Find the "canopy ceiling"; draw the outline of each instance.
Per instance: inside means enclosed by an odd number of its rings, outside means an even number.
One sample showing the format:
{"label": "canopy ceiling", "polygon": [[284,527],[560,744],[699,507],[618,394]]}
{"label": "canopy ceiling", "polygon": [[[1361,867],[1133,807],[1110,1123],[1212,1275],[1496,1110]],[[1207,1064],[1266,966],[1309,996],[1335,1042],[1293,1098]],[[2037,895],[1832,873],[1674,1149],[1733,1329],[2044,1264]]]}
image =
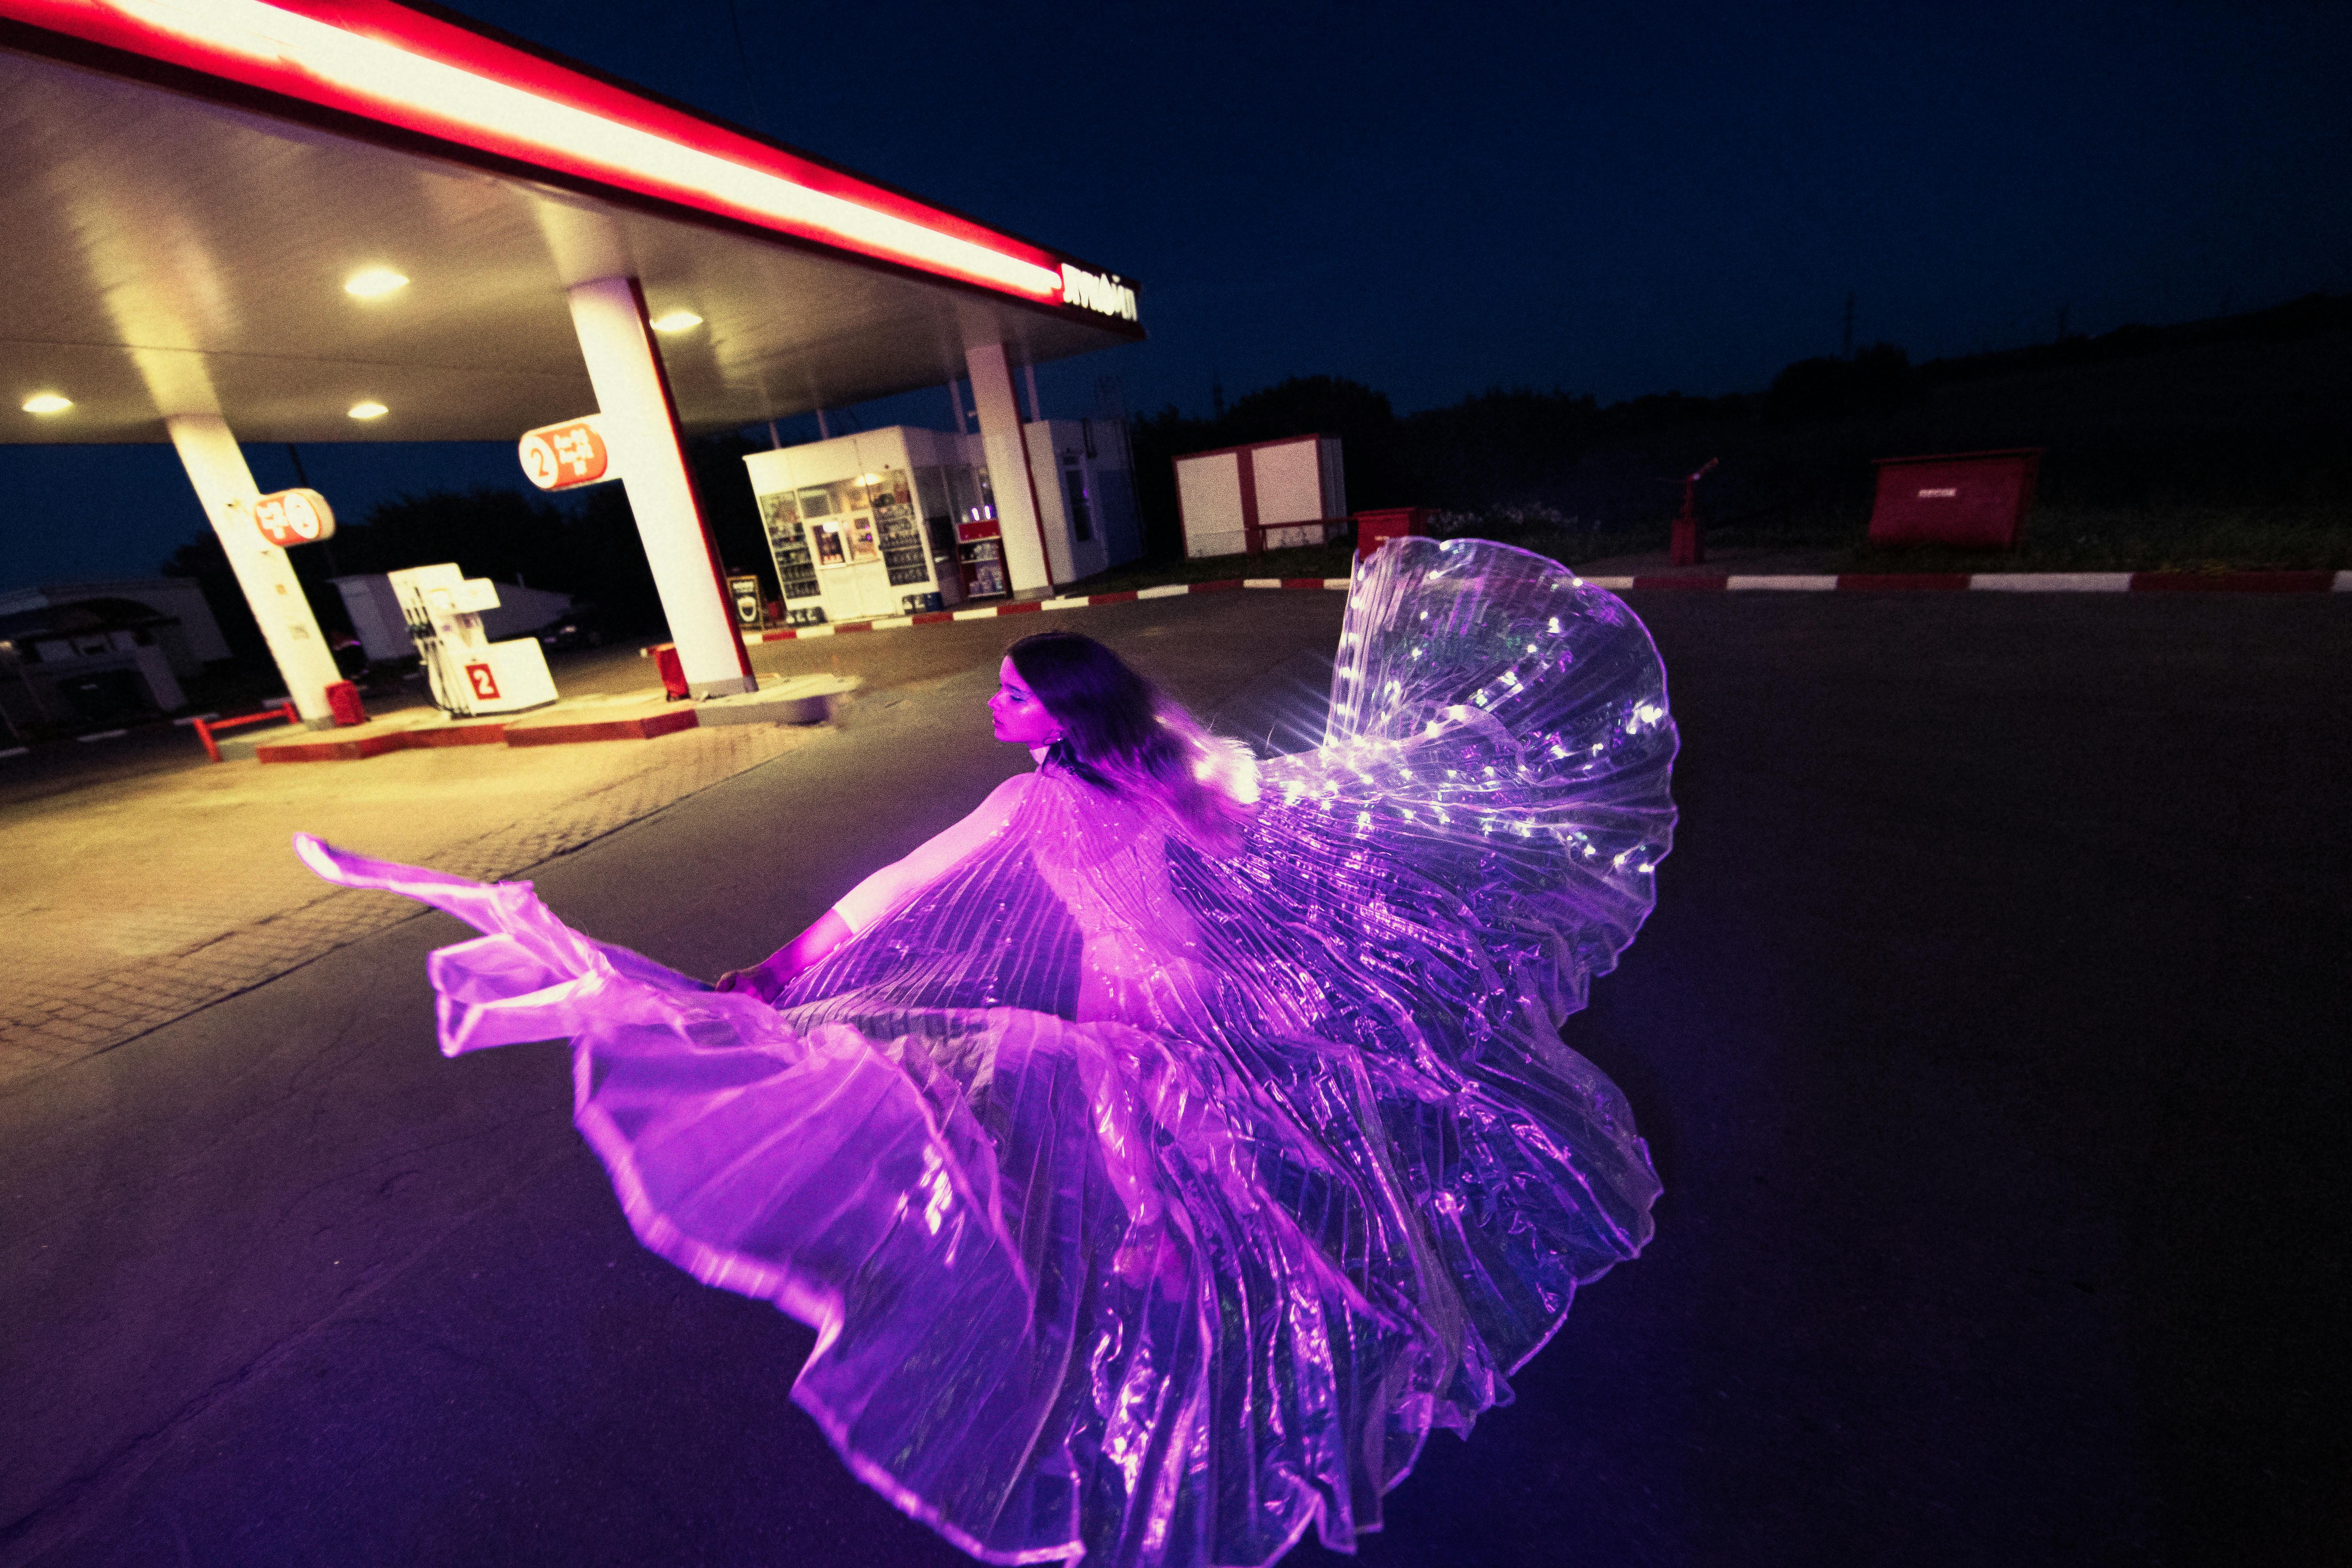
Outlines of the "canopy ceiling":
{"label": "canopy ceiling", "polygon": [[[95,43],[27,25],[32,0],[0,0],[0,230],[9,241],[0,284],[0,441],[162,441],[165,412],[219,412],[242,440],[502,440],[595,406],[563,295],[567,282],[619,268],[641,279],[653,314],[690,310],[704,324],[658,340],[682,421],[696,431],[728,427],[944,383],[963,373],[963,344],[975,334],[1000,337],[1016,361],[1044,362],[1139,338],[1134,322],[1055,299],[1024,298],[876,244],[860,250],[731,209],[707,210],[551,159],[522,163],[509,146],[460,144],[442,124],[380,124],[340,103],[322,106],[124,51],[122,31]],[[806,186],[822,180],[922,234],[975,235],[1009,255],[1033,297],[1061,258],[707,121],[540,55],[522,62],[620,119],[636,112],[665,135],[684,122],[740,162],[752,153]],[[371,266],[405,275],[407,285],[372,300],[345,292],[346,279]],[[43,391],[71,398],[70,410],[42,418],[20,405]],[[405,8],[396,14],[447,32],[456,19]],[[497,65],[512,42],[469,32]],[[372,400],[391,412],[362,423],[347,411]]]}

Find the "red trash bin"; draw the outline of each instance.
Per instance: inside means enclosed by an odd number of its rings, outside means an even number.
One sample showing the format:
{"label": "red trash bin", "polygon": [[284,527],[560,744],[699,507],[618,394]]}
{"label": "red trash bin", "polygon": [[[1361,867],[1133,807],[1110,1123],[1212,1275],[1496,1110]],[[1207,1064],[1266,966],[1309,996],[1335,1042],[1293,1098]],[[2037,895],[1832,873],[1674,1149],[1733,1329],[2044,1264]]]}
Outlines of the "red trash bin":
{"label": "red trash bin", "polygon": [[652,650],[667,700],[682,700],[691,696],[690,689],[683,671],[682,663],[675,645],[664,644]]}
{"label": "red trash bin", "polygon": [[340,727],[361,725],[368,722],[362,698],[354,682],[345,680],[331,684],[324,689],[335,724]]}
{"label": "red trash bin", "polygon": [[1963,547],[2007,549],[2016,547],[2033,500],[2042,447],[1878,459],[1877,489],[1868,534],[1870,543],[1891,545],[1940,544]]}
{"label": "red trash bin", "polygon": [[1424,534],[1431,508],[1412,507],[1360,511],[1353,514],[1357,528],[1356,561],[1361,562],[1390,539]]}

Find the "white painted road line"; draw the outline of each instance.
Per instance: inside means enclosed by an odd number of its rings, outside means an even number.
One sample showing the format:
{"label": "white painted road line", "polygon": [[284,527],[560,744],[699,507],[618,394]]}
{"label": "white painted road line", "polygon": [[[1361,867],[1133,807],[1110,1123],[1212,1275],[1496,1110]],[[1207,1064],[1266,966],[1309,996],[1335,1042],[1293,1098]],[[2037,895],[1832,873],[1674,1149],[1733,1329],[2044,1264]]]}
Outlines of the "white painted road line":
{"label": "white painted road line", "polygon": [[1181,595],[1191,592],[1191,584],[1178,584],[1139,590],[1136,596],[1139,601]]}
{"label": "white painted road line", "polygon": [[2132,580],[2131,573],[2060,573],[2056,574],[1986,574],[1971,575],[1969,586],[1973,591],[2021,592],[2129,592]]}
{"label": "white painted road line", "polygon": [[122,737],[129,731],[124,729],[114,729],[76,736],[76,741],[86,743]]}

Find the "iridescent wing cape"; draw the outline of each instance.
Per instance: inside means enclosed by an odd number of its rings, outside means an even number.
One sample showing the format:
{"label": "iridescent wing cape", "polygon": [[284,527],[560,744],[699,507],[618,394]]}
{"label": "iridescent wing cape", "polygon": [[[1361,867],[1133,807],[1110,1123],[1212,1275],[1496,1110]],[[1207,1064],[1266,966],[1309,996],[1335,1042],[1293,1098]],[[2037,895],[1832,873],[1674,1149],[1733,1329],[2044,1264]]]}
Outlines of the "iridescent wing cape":
{"label": "iridescent wing cape", "polygon": [[709,1283],[774,1301],[820,1335],[793,1392],[861,1478],[971,1553],[994,1563],[1267,1564],[1315,1524],[1327,1545],[1350,1549],[1436,1426],[1465,1432],[1562,1321],[1574,1289],[1642,1249],[1659,1188],[1622,1097],[1558,1032],[1646,917],[1675,818],[1667,784],[1676,742],[1655,649],[1625,605],[1544,558],[1484,542],[1403,540],[1360,568],[1349,598],[1323,745],[1263,766],[1258,813],[1238,855],[1203,854],[1170,819],[1049,768],[1032,777],[986,845],[903,899],[771,1005],[709,987],[563,927],[520,882],[486,886],[299,844],[331,880],[400,891],[455,913],[486,933],[432,957],[445,1051],[565,1037],[575,1053],[575,1114],[644,1244]]}

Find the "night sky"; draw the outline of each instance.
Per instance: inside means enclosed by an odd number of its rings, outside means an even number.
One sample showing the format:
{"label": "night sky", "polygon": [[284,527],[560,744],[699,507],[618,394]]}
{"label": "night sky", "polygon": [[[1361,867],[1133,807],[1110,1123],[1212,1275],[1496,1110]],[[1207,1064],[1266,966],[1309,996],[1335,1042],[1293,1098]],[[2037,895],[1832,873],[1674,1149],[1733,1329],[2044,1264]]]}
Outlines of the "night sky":
{"label": "night sky", "polygon": [[[1139,278],[1150,342],[1047,369],[1047,413],[1088,413],[1096,377],[1118,374],[1130,408],[1207,412],[1213,378],[1231,395],[1296,374],[1335,374],[1382,389],[1402,413],[1498,385],[1557,386],[1601,397],[1756,389],[1790,360],[1839,350],[1847,292],[1855,295],[1854,342],[1896,342],[1916,361],[2046,340],[2057,331],[2183,321],[2352,288],[2352,7],[2338,4],[1927,6],[1727,5],[773,5],[738,0],[742,48],[726,0],[599,5],[574,0],[466,0],[465,13],[993,224]],[[151,448],[0,448],[0,585],[146,570],[203,522],[168,447]],[[349,519],[399,489],[521,481],[509,444],[471,447],[303,447],[311,479]],[[947,421],[943,392],[857,412],[858,423]],[[59,524],[93,498],[124,525],[106,540]],[[253,447],[261,484],[291,483],[283,447]]]}

